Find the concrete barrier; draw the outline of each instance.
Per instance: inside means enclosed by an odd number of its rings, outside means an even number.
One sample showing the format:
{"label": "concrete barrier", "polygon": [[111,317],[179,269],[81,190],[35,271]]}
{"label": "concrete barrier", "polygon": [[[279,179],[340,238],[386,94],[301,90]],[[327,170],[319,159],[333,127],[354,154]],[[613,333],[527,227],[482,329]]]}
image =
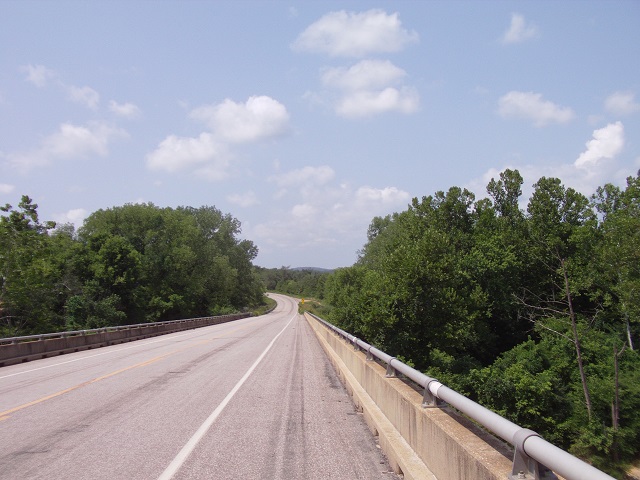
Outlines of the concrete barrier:
{"label": "concrete barrier", "polygon": [[0,339],[5,344],[0,344],[0,367],[72,352],[112,345],[170,333],[228,322],[239,319],[249,317],[248,313],[189,319],[165,322],[142,324],[125,327],[119,327],[73,332],[61,332],[54,337],[52,334],[11,339]]}
{"label": "concrete barrier", "polygon": [[393,469],[408,479],[423,480],[427,479],[448,480],[504,480],[511,473],[513,453],[510,447],[481,429],[466,418],[449,408],[422,408],[423,395],[401,379],[387,377],[385,368],[373,361],[367,361],[365,353],[358,351],[311,316],[304,314],[348,391],[352,396],[357,409],[361,410],[369,427],[375,435],[379,436],[379,442]]}

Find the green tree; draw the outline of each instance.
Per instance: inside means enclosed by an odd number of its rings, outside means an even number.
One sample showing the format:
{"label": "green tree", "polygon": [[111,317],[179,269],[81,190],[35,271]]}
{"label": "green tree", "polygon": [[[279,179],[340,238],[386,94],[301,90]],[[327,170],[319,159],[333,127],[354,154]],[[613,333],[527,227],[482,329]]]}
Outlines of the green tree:
{"label": "green tree", "polygon": [[[561,335],[567,335],[575,347],[577,367],[580,375],[587,415],[592,418],[592,401],[584,365],[579,324],[581,313],[575,300],[581,296],[583,284],[586,280],[582,267],[591,255],[589,241],[583,230],[592,228],[594,217],[586,197],[570,188],[565,188],[559,179],[542,177],[534,186],[534,192],[528,206],[530,233],[535,260],[540,272],[545,273],[540,278],[540,283],[529,289],[523,301],[529,308],[531,318],[537,325]],[[567,334],[556,326],[559,319],[567,319],[570,330]]]}
{"label": "green tree", "polygon": [[55,282],[57,273],[50,259],[48,230],[55,228],[55,222],[40,222],[37,211],[38,205],[33,203],[32,199],[23,195],[17,209],[8,204],[0,208],[4,213],[0,218],[0,316],[2,320],[2,327],[4,335],[14,335],[35,332],[42,329],[55,328],[55,316],[53,312],[56,302],[55,289],[51,287]]}

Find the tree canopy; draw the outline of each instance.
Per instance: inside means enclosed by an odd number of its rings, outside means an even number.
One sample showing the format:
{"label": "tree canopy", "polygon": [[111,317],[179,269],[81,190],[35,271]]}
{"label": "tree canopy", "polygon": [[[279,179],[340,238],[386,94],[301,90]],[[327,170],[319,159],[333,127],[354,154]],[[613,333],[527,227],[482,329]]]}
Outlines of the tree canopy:
{"label": "tree canopy", "polygon": [[478,200],[467,190],[456,187],[414,200],[404,212],[373,219],[356,265],[338,270],[326,279],[324,297],[331,306],[329,320],[391,354],[401,358],[496,411],[616,475],[621,475],[621,466],[635,458],[640,451],[640,360],[636,351],[640,326],[640,176],[629,177],[625,189],[606,184],[589,199],[555,178],[540,177],[526,206],[522,208],[522,177],[517,170],[506,170],[486,186],[489,197]]}
{"label": "tree canopy", "polygon": [[258,251],[253,242],[239,239],[240,223],[233,217],[209,206],[199,207],[160,208],[152,204],[130,204],[97,211],[90,215],[76,233],[72,225],[55,226],[53,222],[40,223],[36,206],[29,197],[23,196],[16,210],[10,205],[3,206],[0,221],[0,333],[6,336],[53,331],[137,323],[225,313],[262,304],[263,286],[253,269],[252,263]]}

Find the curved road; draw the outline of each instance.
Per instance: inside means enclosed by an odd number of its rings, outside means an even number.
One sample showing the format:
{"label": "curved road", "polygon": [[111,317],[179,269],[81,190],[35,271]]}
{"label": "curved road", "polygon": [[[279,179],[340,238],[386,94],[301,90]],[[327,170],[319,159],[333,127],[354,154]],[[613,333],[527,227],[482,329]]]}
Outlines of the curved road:
{"label": "curved road", "polygon": [[289,297],[273,294],[279,305],[272,313],[225,324],[0,368],[0,479],[220,479],[233,478],[256,479],[396,479],[344,389],[304,318],[297,314],[297,303]]}

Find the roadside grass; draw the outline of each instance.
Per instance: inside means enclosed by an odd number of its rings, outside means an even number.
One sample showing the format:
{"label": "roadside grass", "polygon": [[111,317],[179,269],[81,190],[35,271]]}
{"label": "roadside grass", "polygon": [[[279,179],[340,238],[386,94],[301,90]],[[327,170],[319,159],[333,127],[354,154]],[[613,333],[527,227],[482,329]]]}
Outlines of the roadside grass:
{"label": "roadside grass", "polygon": [[322,318],[325,318],[330,310],[330,307],[326,305],[315,299],[304,298],[299,302],[298,307],[298,312],[301,314],[308,312],[318,316]]}
{"label": "roadside grass", "polygon": [[259,316],[268,313],[276,307],[277,303],[276,301],[264,295],[265,304],[258,307],[252,310],[252,316]]}
{"label": "roadside grass", "polygon": [[[314,298],[304,297],[298,295],[285,292],[269,291],[273,293],[279,293],[294,298],[298,299],[298,311],[301,315],[306,311],[325,319],[332,307]],[[260,311],[264,312],[259,314],[267,313],[270,310],[265,307],[261,307]],[[270,298],[266,297],[267,302],[272,302],[274,307],[276,302]],[[265,312],[262,310],[268,310]]]}

